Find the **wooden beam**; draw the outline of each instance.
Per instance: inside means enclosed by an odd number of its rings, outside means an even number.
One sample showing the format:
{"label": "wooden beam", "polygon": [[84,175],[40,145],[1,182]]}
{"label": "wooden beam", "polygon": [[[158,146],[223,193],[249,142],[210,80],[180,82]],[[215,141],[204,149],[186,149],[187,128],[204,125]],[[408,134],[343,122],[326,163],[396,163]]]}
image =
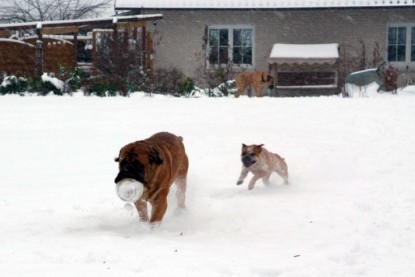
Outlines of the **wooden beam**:
{"label": "wooden beam", "polygon": [[6,37],[7,38],[11,36],[11,32],[6,30],[2,31],[0,29],[0,37]]}
{"label": "wooden beam", "polygon": [[66,34],[77,33],[79,32],[79,27],[77,26],[68,26],[66,27],[52,27],[42,28],[41,30],[41,34],[48,35]]}
{"label": "wooden beam", "polygon": [[117,29],[118,31],[122,31],[126,29],[131,29],[135,28],[144,27],[146,26],[146,21],[139,21],[135,22],[123,22],[117,23]]}

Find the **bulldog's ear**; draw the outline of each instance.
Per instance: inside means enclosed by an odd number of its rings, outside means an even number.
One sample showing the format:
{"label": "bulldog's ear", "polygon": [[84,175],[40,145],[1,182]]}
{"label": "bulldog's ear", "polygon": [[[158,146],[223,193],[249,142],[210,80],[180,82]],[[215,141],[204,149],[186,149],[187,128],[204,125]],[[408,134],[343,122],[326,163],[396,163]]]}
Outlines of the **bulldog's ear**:
{"label": "bulldog's ear", "polygon": [[119,151],[118,157],[117,155],[114,159],[115,162],[119,162],[120,160],[121,151]]}
{"label": "bulldog's ear", "polygon": [[148,154],[149,158],[149,161],[152,166],[154,164],[159,165],[163,163],[163,161],[160,156],[160,154],[156,149],[152,148],[151,149]]}

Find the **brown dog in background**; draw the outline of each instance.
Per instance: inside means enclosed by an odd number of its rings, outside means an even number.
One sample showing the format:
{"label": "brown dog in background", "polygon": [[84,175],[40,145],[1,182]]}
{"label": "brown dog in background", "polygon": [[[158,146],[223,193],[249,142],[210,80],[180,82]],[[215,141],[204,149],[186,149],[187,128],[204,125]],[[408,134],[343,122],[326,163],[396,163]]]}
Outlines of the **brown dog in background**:
{"label": "brown dog in background", "polygon": [[287,165],[284,159],[277,154],[269,152],[266,148],[263,147],[263,144],[257,145],[248,145],[242,144],[242,148],[241,159],[243,164],[241,173],[236,185],[241,185],[249,172],[253,173],[253,176],[249,183],[248,189],[251,190],[253,189],[257,180],[261,178],[265,185],[269,185],[270,176],[274,171],[278,174],[284,179],[284,183],[288,185],[288,172]]}
{"label": "brown dog in background", "polygon": [[235,79],[237,90],[234,97],[238,97],[243,94],[245,94],[246,89],[254,90],[256,97],[264,97],[264,89],[266,88],[270,89],[270,90],[274,88],[274,79],[268,72],[262,71],[253,72],[245,71],[237,75]]}
{"label": "brown dog in background", "polygon": [[[182,137],[165,132],[155,134],[147,139],[128,144],[120,150],[119,157],[114,160],[119,163],[119,172],[115,180],[115,183],[127,178],[135,179],[144,185],[144,190],[143,194],[134,204],[142,221],[149,221],[153,223],[161,222],[167,209],[167,198],[171,185],[176,181],[177,189],[176,195],[179,208],[185,208],[185,202],[186,182],[189,163],[185,150]],[[148,216],[147,203],[148,201],[152,207],[150,220]]]}

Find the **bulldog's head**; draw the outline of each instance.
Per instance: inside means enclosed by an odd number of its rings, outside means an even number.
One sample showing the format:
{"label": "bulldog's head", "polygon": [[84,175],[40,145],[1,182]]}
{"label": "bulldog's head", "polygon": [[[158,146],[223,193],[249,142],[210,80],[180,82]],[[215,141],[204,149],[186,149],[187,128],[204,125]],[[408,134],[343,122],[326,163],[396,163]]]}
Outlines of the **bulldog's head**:
{"label": "bulldog's head", "polygon": [[244,166],[248,168],[257,162],[258,157],[262,151],[262,148],[263,144],[257,145],[248,145],[242,144],[241,160]]}
{"label": "bulldog's head", "polygon": [[116,184],[124,179],[133,179],[145,185],[147,180],[146,176],[151,173],[152,168],[163,163],[163,162],[157,149],[140,142],[136,142],[127,145],[121,148],[119,156],[114,160],[119,163],[119,172],[117,176],[114,181]]}

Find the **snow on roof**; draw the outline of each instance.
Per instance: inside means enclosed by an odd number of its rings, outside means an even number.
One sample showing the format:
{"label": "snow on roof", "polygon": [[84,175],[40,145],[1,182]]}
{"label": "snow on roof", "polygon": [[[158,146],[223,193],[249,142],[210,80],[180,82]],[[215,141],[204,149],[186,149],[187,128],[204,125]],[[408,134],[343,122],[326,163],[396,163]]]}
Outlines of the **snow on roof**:
{"label": "snow on roof", "polygon": [[34,45],[30,44],[20,40],[5,38],[0,38],[0,42],[6,42],[13,43],[17,43],[26,45],[30,47],[34,47]]}
{"label": "snow on roof", "polygon": [[19,28],[24,29],[37,28],[39,29],[43,27],[57,27],[65,25],[81,25],[89,23],[103,23],[107,22],[112,23],[116,23],[124,21],[143,20],[155,19],[159,19],[164,16],[161,14],[150,14],[146,15],[140,15],[120,16],[97,18],[84,19],[64,20],[50,21],[34,22],[30,22],[7,24],[0,24],[0,29],[14,29]]}
{"label": "snow on roof", "polygon": [[346,7],[379,7],[402,6],[415,6],[415,0],[167,0],[115,0],[115,9],[119,10],[126,9],[142,8],[183,9],[249,9],[251,8],[262,9],[268,8],[272,9],[295,8],[323,8]]}
{"label": "snow on roof", "polygon": [[334,64],[339,57],[338,49],[339,45],[338,43],[322,44],[284,44],[278,43],[274,44],[268,61],[270,63],[327,63]]}

